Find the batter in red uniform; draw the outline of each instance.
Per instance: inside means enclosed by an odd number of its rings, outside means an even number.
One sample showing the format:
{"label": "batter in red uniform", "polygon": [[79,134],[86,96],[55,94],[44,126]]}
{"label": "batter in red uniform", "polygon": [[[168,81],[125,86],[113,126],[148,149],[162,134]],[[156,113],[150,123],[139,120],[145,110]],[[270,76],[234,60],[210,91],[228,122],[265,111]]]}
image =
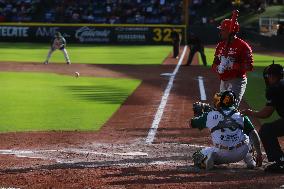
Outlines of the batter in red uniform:
{"label": "batter in red uniform", "polygon": [[220,86],[220,92],[223,92],[229,90],[233,91],[236,95],[236,99],[237,101],[236,106],[238,106],[246,89],[247,81],[246,73],[253,70],[253,57],[251,47],[243,40],[237,37],[236,34],[239,30],[239,25],[236,21],[233,26],[233,30],[230,34],[231,20],[229,19],[224,19],[219,27],[220,31],[221,42],[219,42],[216,48],[214,61],[212,65],[212,69],[218,74],[221,81]]}

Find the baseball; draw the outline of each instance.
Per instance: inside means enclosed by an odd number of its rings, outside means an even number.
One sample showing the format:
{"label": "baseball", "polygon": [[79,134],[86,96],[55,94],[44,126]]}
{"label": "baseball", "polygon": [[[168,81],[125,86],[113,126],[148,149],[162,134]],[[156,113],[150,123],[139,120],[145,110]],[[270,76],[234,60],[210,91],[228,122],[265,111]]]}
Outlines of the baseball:
{"label": "baseball", "polygon": [[75,76],[77,79],[80,75],[80,73],[79,72],[75,72]]}

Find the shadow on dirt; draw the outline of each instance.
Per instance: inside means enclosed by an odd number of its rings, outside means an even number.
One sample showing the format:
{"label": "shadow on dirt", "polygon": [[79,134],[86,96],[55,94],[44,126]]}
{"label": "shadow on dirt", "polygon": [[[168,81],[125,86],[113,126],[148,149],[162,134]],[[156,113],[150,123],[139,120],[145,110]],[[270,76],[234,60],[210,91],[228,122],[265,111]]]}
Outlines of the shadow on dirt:
{"label": "shadow on dirt", "polygon": [[[191,183],[202,188],[221,188],[263,188],[263,189],[280,187],[282,181],[277,181],[274,183],[262,181],[265,176],[265,180],[275,177],[275,174],[266,174],[261,170],[249,170],[242,168],[232,168],[220,167],[215,169],[211,171],[200,170],[192,166],[178,166],[171,169],[160,170],[154,171],[152,170],[150,171],[145,168],[125,168],[121,169],[119,173],[111,174],[106,174],[102,177],[110,179],[109,185],[130,186],[139,183],[143,185],[151,185],[162,184],[167,186],[175,184],[186,184],[186,186],[190,186],[189,184]],[[191,188],[197,188],[195,187],[188,187]],[[126,175],[129,177],[124,177]]]}

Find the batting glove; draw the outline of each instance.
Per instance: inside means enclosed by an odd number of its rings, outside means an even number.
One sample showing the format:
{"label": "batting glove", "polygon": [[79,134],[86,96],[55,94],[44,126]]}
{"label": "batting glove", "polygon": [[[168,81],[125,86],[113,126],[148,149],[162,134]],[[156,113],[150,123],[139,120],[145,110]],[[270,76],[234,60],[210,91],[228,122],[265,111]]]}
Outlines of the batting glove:
{"label": "batting glove", "polygon": [[221,64],[217,66],[217,71],[219,74],[223,74],[226,68],[222,65]]}
{"label": "batting glove", "polygon": [[227,57],[223,56],[221,56],[221,60],[219,61],[221,61],[220,65],[223,65],[221,66],[226,67],[229,61],[229,59]]}

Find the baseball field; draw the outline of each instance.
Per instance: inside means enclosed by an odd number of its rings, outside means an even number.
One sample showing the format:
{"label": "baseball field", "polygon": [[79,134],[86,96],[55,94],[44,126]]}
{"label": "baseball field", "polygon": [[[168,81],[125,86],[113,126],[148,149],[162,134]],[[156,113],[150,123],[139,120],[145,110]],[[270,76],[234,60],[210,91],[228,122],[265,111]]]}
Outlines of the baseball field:
{"label": "baseball field", "polygon": [[[192,154],[196,149],[212,144],[207,130],[201,131],[190,128],[187,123],[193,115],[191,103],[201,100],[201,90],[200,81],[204,83],[205,102],[211,103],[214,93],[219,90],[219,80],[210,68],[211,64],[206,67],[199,65],[199,59],[196,55],[192,66],[184,67],[188,54],[188,48],[181,49],[180,59],[171,58],[172,46],[110,46],[78,45],[68,44],[67,48],[72,64],[67,66],[60,51],[54,53],[48,65],[43,64],[49,48],[48,44],[20,43],[0,43],[0,80],[1,84],[0,103],[0,187],[27,188],[215,188],[284,188],[284,175],[264,174],[263,168],[247,170],[242,162],[219,167],[209,172],[193,169],[191,158]],[[265,104],[264,85],[262,74],[263,68],[274,61],[284,66],[284,55],[273,51],[254,49],[255,70],[248,74],[248,85],[241,108],[259,109]],[[207,47],[205,51],[209,64],[213,61],[214,48]],[[262,122],[269,121],[252,119],[257,129]],[[79,72],[80,76],[76,77],[75,72]],[[284,139],[280,142],[284,147]],[[269,120],[275,119],[276,115]]]}

